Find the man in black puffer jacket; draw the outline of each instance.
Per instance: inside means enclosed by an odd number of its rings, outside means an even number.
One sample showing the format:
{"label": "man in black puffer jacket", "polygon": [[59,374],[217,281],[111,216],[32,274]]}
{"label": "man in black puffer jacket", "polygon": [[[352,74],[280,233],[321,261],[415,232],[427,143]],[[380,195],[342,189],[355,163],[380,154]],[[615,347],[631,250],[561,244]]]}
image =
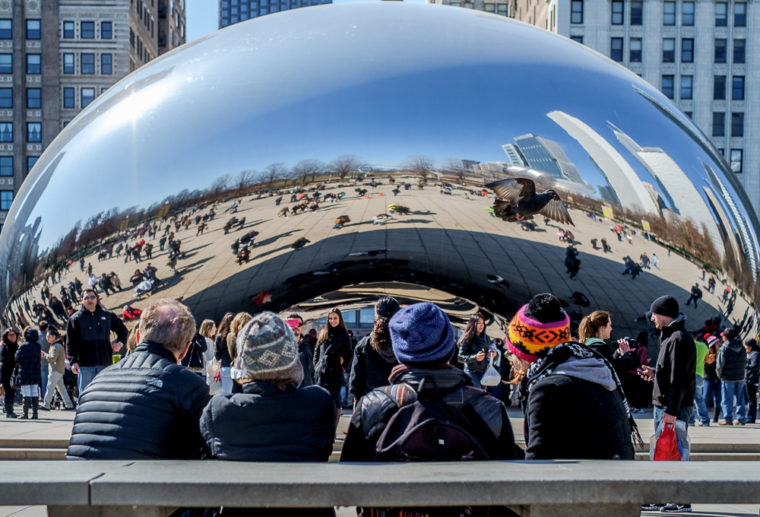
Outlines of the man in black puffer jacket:
{"label": "man in black puffer jacket", "polygon": [[201,377],[177,364],[186,353],[196,331],[195,320],[187,307],[175,300],[157,300],[142,312],[137,335],[139,344],[131,355],[100,373],[81,395],[67,454],[68,459],[200,459],[203,445],[199,427],[199,418],[209,399],[208,387]]}

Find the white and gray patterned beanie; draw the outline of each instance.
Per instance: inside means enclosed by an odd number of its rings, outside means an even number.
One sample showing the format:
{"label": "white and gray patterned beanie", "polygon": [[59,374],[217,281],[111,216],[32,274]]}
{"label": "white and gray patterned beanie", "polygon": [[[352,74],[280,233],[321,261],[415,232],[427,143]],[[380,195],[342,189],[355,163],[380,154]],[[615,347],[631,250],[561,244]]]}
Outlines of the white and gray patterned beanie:
{"label": "white and gray patterned beanie", "polygon": [[297,341],[291,329],[276,315],[270,312],[263,312],[256,315],[239,331],[236,341],[237,355],[234,366],[236,375],[232,377],[246,379],[257,380],[290,381],[300,385],[303,378],[303,370],[299,359]]}

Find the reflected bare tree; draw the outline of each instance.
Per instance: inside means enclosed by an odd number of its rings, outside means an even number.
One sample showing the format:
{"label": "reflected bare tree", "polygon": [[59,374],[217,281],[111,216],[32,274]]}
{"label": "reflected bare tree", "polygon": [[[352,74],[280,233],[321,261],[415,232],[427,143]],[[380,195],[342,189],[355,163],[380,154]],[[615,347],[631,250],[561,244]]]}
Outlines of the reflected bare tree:
{"label": "reflected bare tree", "polygon": [[298,181],[302,184],[306,184],[308,180],[312,182],[316,180],[316,176],[324,171],[324,164],[318,160],[310,159],[299,161],[292,169],[292,176],[294,180]]}
{"label": "reflected bare tree", "polygon": [[471,172],[463,160],[455,158],[449,158],[444,162],[443,171],[446,173],[455,176],[460,184],[464,184],[467,176]]}
{"label": "reflected bare tree", "polygon": [[273,187],[276,181],[284,179],[287,175],[287,169],[284,163],[278,163],[280,162],[267,165],[264,170],[263,177],[268,187],[271,188]]}
{"label": "reflected bare tree", "polygon": [[405,168],[420,175],[423,183],[426,183],[433,171],[434,161],[431,157],[423,155],[413,155],[415,156],[410,156],[405,166]]}
{"label": "reflected bare tree", "polygon": [[244,192],[256,183],[257,171],[248,169],[250,170],[242,170],[235,178],[236,190],[240,193]]}
{"label": "reflected bare tree", "polygon": [[332,163],[332,170],[337,174],[341,181],[348,175],[357,171],[361,164],[360,160],[354,155],[343,155],[335,159]]}

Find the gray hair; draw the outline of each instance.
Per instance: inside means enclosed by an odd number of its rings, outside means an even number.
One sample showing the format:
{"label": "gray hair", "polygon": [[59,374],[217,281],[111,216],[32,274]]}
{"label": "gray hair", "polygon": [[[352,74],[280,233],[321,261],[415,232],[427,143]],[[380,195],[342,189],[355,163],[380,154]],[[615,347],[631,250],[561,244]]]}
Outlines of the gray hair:
{"label": "gray hair", "polygon": [[196,333],[196,322],[188,307],[178,301],[170,299],[161,299],[151,303],[142,313],[139,325],[140,336],[143,341],[150,341],[160,344],[172,352],[181,353]]}

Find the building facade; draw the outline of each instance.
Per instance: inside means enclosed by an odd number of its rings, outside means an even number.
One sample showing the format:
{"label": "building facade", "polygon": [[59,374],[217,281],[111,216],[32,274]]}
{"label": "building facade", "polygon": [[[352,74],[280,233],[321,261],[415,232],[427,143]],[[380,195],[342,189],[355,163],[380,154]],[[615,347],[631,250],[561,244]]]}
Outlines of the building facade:
{"label": "building facade", "polygon": [[[658,88],[689,116],[720,152],[752,201],[756,213],[760,214],[760,148],[750,144],[760,137],[760,97],[749,95],[760,83],[760,61],[754,49],[760,49],[760,34],[754,29],[760,26],[760,7],[754,1],[668,0],[557,0],[554,31],[588,46],[625,66]],[[542,0],[531,0],[523,9],[512,11],[517,19],[545,28],[543,23],[535,23],[527,15],[534,7],[539,9],[546,3]]]}
{"label": "building facade", "polygon": [[510,0],[427,0],[427,3],[439,5],[446,5],[466,8],[484,11],[504,16],[511,16],[510,5],[513,2]]}
{"label": "building facade", "polygon": [[109,87],[130,72],[166,51],[185,43],[184,1],[166,0],[61,0],[57,1],[15,0],[0,3],[0,228],[4,222],[15,194],[38,158],[59,132],[84,108]]}
{"label": "building facade", "polygon": [[303,7],[326,4],[331,4],[333,0],[219,0],[219,28],[223,28],[230,25],[243,21],[265,15],[274,13]]}

